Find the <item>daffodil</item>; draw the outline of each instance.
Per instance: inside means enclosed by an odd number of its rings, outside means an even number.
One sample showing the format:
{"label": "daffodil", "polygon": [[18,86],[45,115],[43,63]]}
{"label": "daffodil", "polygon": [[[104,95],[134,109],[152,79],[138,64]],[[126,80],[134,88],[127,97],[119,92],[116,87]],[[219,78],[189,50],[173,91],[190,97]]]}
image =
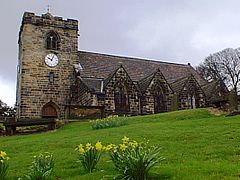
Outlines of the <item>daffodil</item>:
{"label": "daffodil", "polygon": [[78,150],[80,154],[84,154],[85,152],[84,148],[79,148],[79,150]]}
{"label": "daffodil", "polygon": [[133,142],[129,142],[129,144],[132,148],[136,149],[134,148],[138,147],[138,143],[135,141],[131,141]]}
{"label": "daffodil", "polygon": [[86,146],[86,151],[88,151],[94,147],[90,144],[92,143],[87,143]]}
{"label": "daffodil", "polygon": [[96,150],[101,151],[103,147],[103,146],[99,140],[95,145]]}
{"label": "daffodil", "polygon": [[76,151],[80,151],[78,150],[84,147],[83,144],[79,144],[75,149]]}
{"label": "daffodil", "polygon": [[120,150],[125,151],[127,148],[126,144],[120,144]]}
{"label": "daffodil", "polygon": [[0,158],[6,159],[4,158],[8,155],[3,151],[1,151],[0,154]]}
{"label": "daffodil", "polygon": [[4,161],[4,160],[8,160],[11,159],[7,156],[6,152],[2,151],[0,151],[0,159]]}
{"label": "daffodil", "polygon": [[105,149],[106,151],[110,151],[114,148],[114,144],[110,144],[106,146]]}
{"label": "daffodil", "polygon": [[125,136],[122,138],[123,143],[128,143],[129,142],[129,138]]}

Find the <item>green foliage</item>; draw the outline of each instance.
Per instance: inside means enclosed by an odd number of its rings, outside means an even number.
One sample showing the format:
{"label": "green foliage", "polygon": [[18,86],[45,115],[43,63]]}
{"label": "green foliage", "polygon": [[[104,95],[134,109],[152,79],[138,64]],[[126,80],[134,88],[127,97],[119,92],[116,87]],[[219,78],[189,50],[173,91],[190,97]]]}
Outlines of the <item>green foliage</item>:
{"label": "green foliage", "polygon": [[7,175],[8,169],[8,162],[6,162],[10,159],[9,158],[5,152],[4,151],[0,151],[0,178],[1,180],[5,180]]}
{"label": "green foliage", "polygon": [[83,166],[84,170],[90,173],[96,168],[97,163],[98,163],[101,156],[102,150],[103,150],[103,146],[102,146],[101,142],[98,142],[94,145],[96,146],[93,146],[89,143],[88,143],[84,146],[83,144],[79,144],[75,150],[78,151],[79,157],[79,158],[78,162]]}
{"label": "green foliage", "polygon": [[0,100],[0,120],[2,116],[3,117],[13,117],[11,118],[15,117],[16,112],[14,108],[12,107],[10,107],[5,103]]}
{"label": "green foliage", "polygon": [[4,130],[4,127],[1,123],[0,126],[0,132]]}
{"label": "green foliage", "polygon": [[90,121],[90,126],[91,124],[92,129],[101,129],[115,127],[123,126],[128,124],[127,117],[123,116],[125,117],[119,117],[116,115],[114,116],[109,116],[108,118],[93,120]]}
{"label": "green foliage", "polygon": [[160,147],[154,146],[149,146],[147,141],[143,142],[139,144],[135,141],[130,141],[128,137],[124,137],[122,143],[115,147],[110,151],[110,155],[113,162],[116,168],[119,172],[122,175],[118,176],[122,179],[144,180],[148,179],[149,171],[152,167],[153,167],[163,159],[160,155]]}
{"label": "green foliage", "polygon": [[26,179],[31,180],[48,180],[50,177],[53,171],[54,165],[53,155],[47,152],[46,152],[42,154],[37,155],[39,156],[34,156],[34,161],[32,162],[32,166],[30,167],[30,171],[29,175],[26,175]]}

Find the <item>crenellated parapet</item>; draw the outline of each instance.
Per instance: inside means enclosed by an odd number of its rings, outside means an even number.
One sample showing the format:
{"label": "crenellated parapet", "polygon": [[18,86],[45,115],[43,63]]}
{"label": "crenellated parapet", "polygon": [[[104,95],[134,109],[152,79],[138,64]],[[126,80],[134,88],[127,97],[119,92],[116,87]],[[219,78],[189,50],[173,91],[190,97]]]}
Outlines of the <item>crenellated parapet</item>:
{"label": "crenellated parapet", "polygon": [[23,16],[22,22],[22,26],[24,24],[31,24],[45,26],[52,26],[60,28],[64,28],[69,29],[78,30],[78,20],[70,19],[65,20],[61,17],[55,16],[53,16],[49,13],[43,14],[40,16],[35,15],[35,13],[27,12],[25,12]]}

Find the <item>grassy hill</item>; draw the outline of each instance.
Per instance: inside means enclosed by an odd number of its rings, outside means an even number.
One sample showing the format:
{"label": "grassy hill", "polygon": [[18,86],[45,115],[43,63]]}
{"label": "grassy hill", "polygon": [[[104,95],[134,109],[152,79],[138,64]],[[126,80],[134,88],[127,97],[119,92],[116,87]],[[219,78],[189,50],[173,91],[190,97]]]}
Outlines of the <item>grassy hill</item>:
{"label": "grassy hill", "polygon": [[0,137],[0,150],[6,151],[11,158],[9,161],[10,165],[10,179],[14,179],[27,173],[34,156],[42,152],[49,152],[53,153],[55,160],[55,175],[61,177],[61,179],[73,179],[77,180],[82,179],[86,180],[89,179],[97,180],[105,177],[105,179],[112,179],[117,173],[107,155],[103,155],[98,165],[98,171],[91,174],[87,174],[81,169],[76,161],[78,156],[74,149],[77,144],[90,142],[94,143],[99,140],[105,143],[120,143],[122,136],[127,136],[134,140],[141,141],[145,138],[150,140],[150,144],[159,144],[162,148],[162,155],[165,159],[159,166],[152,169],[151,173],[158,179],[239,179],[240,171],[240,116],[233,117],[215,116],[205,109],[196,109],[198,110],[179,111],[153,115],[132,117],[129,118],[129,124],[121,127],[97,130],[92,130],[88,122],[81,122],[71,123],[56,131],[49,132],[38,134],[13,136],[11,137]]}

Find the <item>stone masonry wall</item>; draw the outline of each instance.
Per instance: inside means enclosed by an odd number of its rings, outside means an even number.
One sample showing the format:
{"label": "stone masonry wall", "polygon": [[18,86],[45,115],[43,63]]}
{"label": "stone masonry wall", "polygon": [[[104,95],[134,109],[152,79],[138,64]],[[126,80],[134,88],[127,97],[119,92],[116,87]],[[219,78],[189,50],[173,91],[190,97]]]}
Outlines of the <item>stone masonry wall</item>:
{"label": "stone masonry wall", "polygon": [[[70,97],[70,89],[73,77],[73,71],[72,64],[77,63],[78,39],[78,21],[74,20],[63,20],[59,17],[43,16],[36,16],[32,13],[24,13],[21,29],[19,35],[19,64],[18,85],[18,100],[17,104],[18,108],[18,118],[41,118],[41,111],[43,106],[50,101],[54,102],[60,108],[59,118],[64,118],[64,113],[65,105],[69,103]],[[60,36],[60,50],[46,50],[46,34],[50,31],[54,31]],[[45,57],[48,53],[53,53],[57,55],[61,62],[56,67],[52,68],[47,66],[44,61]],[[48,77],[50,72],[54,72],[54,82],[49,84]]]}
{"label": "stone masonry wall", "polygon": [[191,76],[187,81],[182,90],[179,94],[178,100],[179,104],[179,109],[190,109],[191,107],[189,106],[188,99],[188,95],[190,94],[194,94],[196,101],[195,99],[196,104],[196,108],[203,107],[205,107],[206,102],[205,101],[205,96],[203,91],[199,85],[193,77]]}
{"label": "stone masonry wall", "polygon": [[83,106],[99,106],[97,98],[97,95],[89,90],[87,86],[83,83],[80,77],[76,77],[75,83],[74,84],[71,89],[72,93],[72,97],[71,104]]}
{"label": "stone masonry wall", "polygon": [[161,86],[162,90],[165,92],[164,95],[166,98],[166,111],[170,111],[171,109],[171,98],[172,92],[171,88],[170,88],[162,74],[158,70],[154,76],[144,94],[143,93],[142,104],[142,113],[145,114],[152,114],[157,112],[154,112],[154,97],[153,90],[155,86]]}
{"label": "stone masonry wall", "polygon": [[115,73],[109,81],[106,87],[105,88],[105,112],[108,113],[114,113],[115,111],[115,105],[114,96],[115,88],[116,84],[120,81],[124,82],[127,88],[128,98],[129,99],[130,111],[129,113],[135,115],[140,114],[140,113],[139,93],[136,87],[131,80],[124,68],[121,66]]}

